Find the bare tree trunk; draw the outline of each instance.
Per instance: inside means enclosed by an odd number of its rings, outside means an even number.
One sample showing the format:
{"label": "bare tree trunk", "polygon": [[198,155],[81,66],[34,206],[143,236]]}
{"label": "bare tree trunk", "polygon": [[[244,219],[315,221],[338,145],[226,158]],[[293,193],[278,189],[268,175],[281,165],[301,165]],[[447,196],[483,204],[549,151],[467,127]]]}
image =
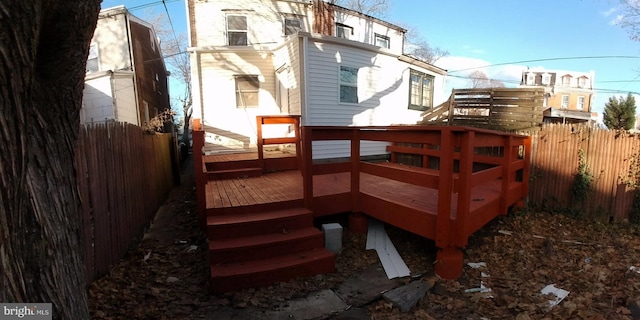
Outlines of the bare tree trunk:
{"label": "bare tree trunk", "polygon": [[71,1],[63,0],[30,0],[26,1],[0,1],[0,259],[2,270],[0,274],[0,302],[54,303],[54,319],[89,319],[79,228],[80,201],[76,186],[74,159],[87,55],[100,6],[100,0]]}

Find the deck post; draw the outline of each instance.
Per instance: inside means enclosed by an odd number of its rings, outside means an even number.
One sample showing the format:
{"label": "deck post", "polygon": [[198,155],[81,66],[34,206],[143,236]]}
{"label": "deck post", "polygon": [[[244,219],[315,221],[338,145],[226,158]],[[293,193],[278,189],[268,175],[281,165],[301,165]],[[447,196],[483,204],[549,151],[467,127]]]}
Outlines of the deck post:
{"label": "deck post", "polygon": [[310,210],[313,210],[313,171],[312,148],[312,128],[304,126],[301,131],[302,133],[302,158],[303,160],[300,168],[303,176],[303,198],[305,207]]}
{"label": "deck post", "polygon": [[452,238],[453,239],[453,243],[459,246],[465,246],[467,242],[466,229],[466,223],[470,214],[471,206],[471,187],[470,183],[473,169],[473,162],[475,139],[475,131],[466,131],[462,138],[460,150],[458,185],[458,196],[456,216]]}
{"label": "deck post", "polygon": [[264,143],[262,131],[264,122],[264,120],[262,116],[256,116],[257,129],[257,148],[258,158],[259,164],[264,174],[265,167],[264,162],[264,156],[263,151],[264,147]]}
{"label": "deck post", "polygon": [[360,129],[354,128],[352,129],[351,146],[351,171],[350,175],[351,185],[352,211],[349,217],[349,229],[354,234],[367,234],[367,218],[362,212],[360,198]]}
{"label": "deck post", "polygon": [[502,167],[502,180],[501,193],[499,213],[502,215],[506,215],[508,212],[508,207],[507,202],[509,198],[509,186],[512,181],[514,181],[514,172],[512,172],[513,160],[514,152],[513,154],[514,139],[513,135],[509,135],[505,137]]}
{"label": "deck post", "polygon": [[440,131],[440,147],[439,152],[440,160],[437,207],[436,228],[436,246],[443,248],[450,246],[451,224],[451,201],[453,189],[453,155],[454,149],[451,129],[443,127]]}
{"label": "deck post", "polygon": [[206,185],[206,171],[203,159],[204,137],[204,133],[199,119],[194,119],[193,124],[192,138],[193,142],[192,151],[193,149],[194,172],[196,187],[198,218],[201,227],[206,227],[206,193],[205,189]]}
{"label": "deck post", "polygon": [[452,280],[458,279],[462,275],[463,267],[463,255],[462,251],[458,248],[453,246],[449,246],[444,248],[438,249],[435,266],[435,273],[443,279]]}
{"label": "deck post", "polygon": [[524,164],[522,181],[523,185],[523,190],[522,197],[526,203],[528,201],[528,197],[530,177],[530,168],[532,148],[532,136],[527,136],[524,140]]}

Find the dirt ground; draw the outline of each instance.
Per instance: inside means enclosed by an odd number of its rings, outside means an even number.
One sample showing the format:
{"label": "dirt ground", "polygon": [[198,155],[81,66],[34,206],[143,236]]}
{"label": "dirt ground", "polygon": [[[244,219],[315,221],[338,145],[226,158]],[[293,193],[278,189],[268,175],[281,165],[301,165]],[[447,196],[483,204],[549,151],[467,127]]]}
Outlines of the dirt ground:
{"label": "dirt ground", "polygon": [[[364,306],[373,319],[640,319],[640,268],[640,239],[640,228],[633,226],[590,223],[544,212],[526,212],[500,217],[472,236],[465,250],[465,262],[484,262],[486,266],[475,269],[466,265],[462,276],[456,281],[438,280],[419,305],[408,313],[403,313],[381,299]],[[334,288],[343,281],[378,261],[375,251],[364,251],[366,236],[344,233],[343,252],[337,257],[336,272],[255,289],[214,296],[209,290],[206,237],[197,225],[195,214],[195,191],[192,172],[187,164],[182,180],[182,185],[171,192],[150,234],[130,248],[128,254],[103,277],[90,285],[89,292],[91,314],[94,319],[207,319],[210,312],[223,307],[275,309],[287,300],[304,297],[315,291]],[[425,281],[433,279],[433,266],[436,250],[434,242],[388,226],[386,230],[413,274],[422,276]],[[549,307],[555,296],[541,294],[541,289],[551,284],[570,293],[557,306]],[[478,288],[482,285],[487,292],[464,292],[468,289]]]}

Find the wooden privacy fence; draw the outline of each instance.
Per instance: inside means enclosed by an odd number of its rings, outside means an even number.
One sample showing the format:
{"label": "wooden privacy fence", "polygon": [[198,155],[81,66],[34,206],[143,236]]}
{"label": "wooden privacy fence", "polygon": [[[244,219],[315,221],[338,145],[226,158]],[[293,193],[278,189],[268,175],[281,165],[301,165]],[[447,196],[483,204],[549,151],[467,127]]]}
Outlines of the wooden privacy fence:
{"label": "wooden privacy fence", "polygon": [[76,153],[77,184],[82,202],[81,221],[82,243],[84,247],[84,255],[86,278],[89,283],[108,271],[109,267],[116,262],[124,255],[133,239],[140,234],[153,218],[157,210],[162,204],[173,185],[171,154],[172,134],[145,134],[141,128],[135,125],[120,123],[107,123],[80,128]]}
{"label": "wooden privacy fence", "polygon": [[[627,186],[630,165],[638,166],[637,157],[640,150],[640,135],[618,134],[613,131],[579,126],[552,124],[543,126],[542,130],[533,136],[531,165],[530,202],[535,205],[540,205],[546,208],[575,208],[581,210],[589,217],[604,221],[609,220],[620,221],[628,218],[632,207],[635,190]],[[587,173],[593,175],[593,182],[586,192],[584,201],[575,201],[571,195],[571,189],[578,171],[580,149],[584,155],[583,160],[587,166]]]}
{"label": "wooden privacy fence", "polygon": [[542,124],[543,114],[544,88],[477,88],[475,89],[454,89],[448,100],[438,106],[423,113],[423,118],[418,124],[465,126],[525,134],[538,130]]}

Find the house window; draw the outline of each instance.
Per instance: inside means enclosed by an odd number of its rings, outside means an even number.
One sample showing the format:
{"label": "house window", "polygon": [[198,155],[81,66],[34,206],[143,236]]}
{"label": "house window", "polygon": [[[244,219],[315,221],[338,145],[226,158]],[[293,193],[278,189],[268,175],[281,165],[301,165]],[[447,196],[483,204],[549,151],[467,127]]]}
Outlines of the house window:
{"label": "house window", "polygon": [[562,86],[565,87],[569,87],[571,83],[571,77],[570,75],[566,75],[562,77]]}
{"label": "house window", "polygon": [[585,98],[584,96],[579,96],[577,102],[577,109],[580,110],[584,110]]}
{"label": "house window", "polygon": [[547,73],[544,73],[542,76],[542,84],[545,85],[550,85],[551,79],[551,75]]}
{"label": "house window", "polygon": [[301,26],[301,22],[300,19],[292,18],[285,18],[284,23],[284,32],[285,36],[290,35],[298,33],[297,32],[302,30]]}
{"label": "house window", "polygon": [[358,93],[357,82],[358,68],[348,67],[344,66],[340,66],[339,73],[339,81],[340,85],[339,100],[342,103],[358,103]]}
{"label": "house window", "polygon": [[561,108],[565,109],[568,108],[569,104],[569,95],[562,95],[562,99]]}
{"label": "house window", "polygon": [[93,43],[90,45],[88,58],[86,66],[86,71],[90,73],[91,72],[95,72],[99,71],[99,56],[98,47],[96,43]]}
{"label": "house window", "polygon": [[434,90],[433,85],[434,77],[418,71],[411,70],[410,77],[410,81],[409,104],[408,108],[414,110],[418,110],[423,111],[428,109],[432,107],[433,99],[433,92]]}
{"label": "house window", "polygon": [[375,45],[384,48],[390,48],[390,38],[387,36],[382,35],[378,34],[375,34]]}
{"label": "house window", "polygon": [[535,83],[535,74],[533,73],[527,73],[526,78],[526,85],[528,85],[533,86]]}
{"label": "house window", "polygon": [[587,86],[587,78],[585,77],[582,77],[578,78],[578,86],[581,88],[586,88]]}
{"label": "house window", "polygon": [[339,37],[349,39],[352,34],[353,36],[353,28],[347,25],[342,24],[340,23],[336,23],[335,27],[336,37]]}
{"label": "house window", "polygon": [[227,15],[227,30],[228,46],[244,46],[248,45],[248,38],[247,17],[239,15]]}
{"label": "house window", "polygon": [[237,108],[254,108],[258,107],[259,98],[259,80],[258,76],[254,75],[239,75],[235,77],[236,95],[236,102]]}

